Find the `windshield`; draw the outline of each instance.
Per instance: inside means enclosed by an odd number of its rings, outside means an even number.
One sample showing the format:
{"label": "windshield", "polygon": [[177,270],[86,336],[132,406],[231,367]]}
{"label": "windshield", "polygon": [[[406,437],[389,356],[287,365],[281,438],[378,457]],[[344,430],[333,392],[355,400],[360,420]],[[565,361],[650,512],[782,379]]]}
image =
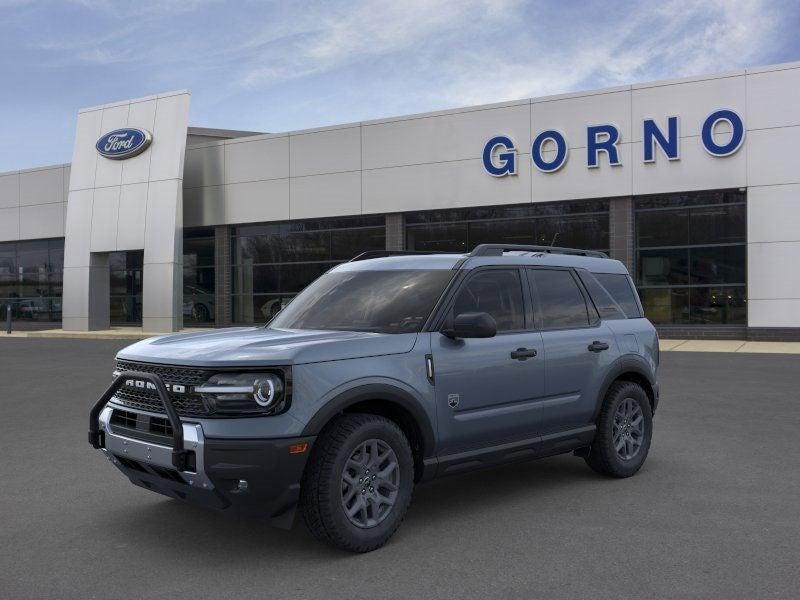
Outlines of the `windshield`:
{"label": "windshield", "polygon": [[389,333],[412,333],[420,330],[455,271],[448,270],[384,270],[334,271],[325,274],[312,283],[269,323],[269,327],[279,329],[314,329],[358,331]]}

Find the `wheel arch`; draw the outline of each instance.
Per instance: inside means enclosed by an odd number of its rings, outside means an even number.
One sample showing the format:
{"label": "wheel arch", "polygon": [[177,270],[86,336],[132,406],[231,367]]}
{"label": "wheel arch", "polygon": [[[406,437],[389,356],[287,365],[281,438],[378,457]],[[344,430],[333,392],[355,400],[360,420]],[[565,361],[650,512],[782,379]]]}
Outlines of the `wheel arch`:
{"label": "wheel arch", "polygon": [[600,389],[597,400],[593,420],[598,418],[603,403],[611,386],[618,381],[629,381],[640,385],[644,390],[648,398],[652,412],[655,412],[656,404],[656,382],[644,358],[629,356],[616,361],[606,376]]}
{"label": "wheel arch", "polygon": [[346,413],[363,413],[379,415],[394,421],[403,431],[410,443],[414,457],[416,482],[423,478],[425,459],[432,455],[435,443],[433,426],[425,410],[414,396],[401,388],[389,384],[373,383],[354,387],[339,394],[329,401],[308,421],[302,435],[317,435],[338,415]]}

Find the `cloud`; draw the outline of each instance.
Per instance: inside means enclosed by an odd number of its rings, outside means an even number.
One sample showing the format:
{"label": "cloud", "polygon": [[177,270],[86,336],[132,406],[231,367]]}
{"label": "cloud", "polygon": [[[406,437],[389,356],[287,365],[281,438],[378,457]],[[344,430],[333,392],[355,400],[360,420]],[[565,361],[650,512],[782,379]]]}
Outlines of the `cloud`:
{"label": "cloud", "polygon": [[[5,59],[0,67],[0,129],[24,141],[65,126],[62,120],[80,107],[177,88],[192,89],[192,122],[223,127],[280,131],[685,76],[707,74],[800,58],[800,43],[795,33],[800,22],[800,5],[794,0],[661,0],[657,2],[574,0],[316,0],[286,2],[279,0],[140,0],[136,2],[104,0],[1,0],[0,51]],[[69,139],[43,147],[31,145],[26,157],[12,141],[0,155],[0,169],[69,160],[68,150],[56,155],[56,148],[71,148]]]}

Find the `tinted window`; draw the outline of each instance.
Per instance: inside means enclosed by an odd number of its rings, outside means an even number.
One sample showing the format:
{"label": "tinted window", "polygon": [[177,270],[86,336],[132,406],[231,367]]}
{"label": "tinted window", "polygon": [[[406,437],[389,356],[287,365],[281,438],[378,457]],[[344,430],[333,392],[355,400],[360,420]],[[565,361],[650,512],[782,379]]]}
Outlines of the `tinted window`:
{"label": "tinted window", "polygon": [[576,282],[569,271],[536,269],[530,270],[535,286],[534,294],[537,296],[542,328],[558,328],[585,327],[589,325],[589,319],[585,300]]}
{"label": "tinted window", "polygon": [[628,276],[624,274],[600,274],[596,273],[594,276],[611,296],[623,311],[628,318],[637,318],[642,317],[638,303]]}
{"label": "tinted window", "polygon": [[498,331],[510,331],[524,329],[524,305],[519,270],[506,270],[492,269],[477,274],[471,277],[459,292],[453,307],[451,318],[463,313],[472,312],[484,312],[490,314],[496,322]]}
{"label": "tinted window", "polygon": [[[368,270],[364,271],[332,271],[322,276],[306,288],[269,324],[271,328],[284,329],[339,330],[391,333],[407,333],[419,331],[453,275],[453,270],[390,270],[384,271]],[[262,307],[258,310],[263,314],[270,311]]]}
{"label": "tinted window", "polygon": [[604,319],[626,319],[626,314],[602,284],[597,280],[593,274],[586,271],[579,271],[579,276],[584,284],[600,316]]}

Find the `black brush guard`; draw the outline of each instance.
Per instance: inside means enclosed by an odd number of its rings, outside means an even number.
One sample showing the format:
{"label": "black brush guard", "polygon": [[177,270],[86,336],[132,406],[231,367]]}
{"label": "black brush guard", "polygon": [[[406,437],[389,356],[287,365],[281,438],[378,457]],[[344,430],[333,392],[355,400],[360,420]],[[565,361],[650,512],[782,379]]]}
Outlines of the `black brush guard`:
{"label": "black brush guard", "polygon": [[187,466],[187,452],[183,447],[183,429],[179,416],[172,403],[162,379],[157,374],[134,371],[125,371],[119,375],[107,389],[90,411],[90,419],[88,435],[88,440],[91,446],[96,449],[101,449],[103,445],[102,435],[99,429],[99,415],[120,387],[124,385],[127,380],[132,379],[143,380],[153,384],[164,408],[173,431],[172,464],[179,471],[185,471]]}

